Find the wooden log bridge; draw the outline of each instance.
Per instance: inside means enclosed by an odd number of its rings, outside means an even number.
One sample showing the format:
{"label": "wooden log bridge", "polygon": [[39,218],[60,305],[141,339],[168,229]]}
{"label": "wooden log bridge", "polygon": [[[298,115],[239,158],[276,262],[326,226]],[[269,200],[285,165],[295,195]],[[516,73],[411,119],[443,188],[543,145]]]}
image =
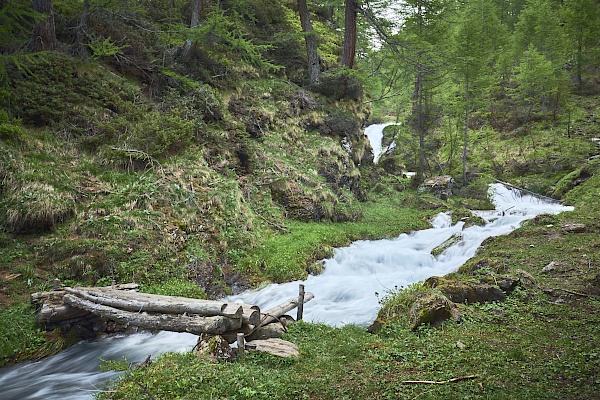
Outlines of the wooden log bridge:
{"label": "wooden log bridge", "polygon": [[314,297],[312,293],[305,293],[302,285],[298,298],[288,300],[282,304],[263,313],[257,306],[221,301],[204,300],[142,293],[138,292],[135,283],[108,287],[66,287],[60,290],[31,294],[31,302],[37,307],[36,322],[44,324],[51,329],[62,324],[76,324],[94,317],[102,321],[112,321],[124,327],[135,327],[151,330],[163,330],[198,334],[217,334],[234,339],[239,332],[249,335],[261,327],[274,321],[279,322],[279,318],[288,312],[308,301]]}

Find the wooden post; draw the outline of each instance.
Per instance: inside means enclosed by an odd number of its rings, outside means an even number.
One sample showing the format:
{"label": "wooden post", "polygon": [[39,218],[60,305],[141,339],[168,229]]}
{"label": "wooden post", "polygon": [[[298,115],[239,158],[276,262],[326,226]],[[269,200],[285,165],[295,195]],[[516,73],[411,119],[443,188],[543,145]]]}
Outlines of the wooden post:
{"label": "wooden post", "polygon": [[245,350],[244,337],[244,333],[237,333],[237,343],[238,353],[238,357],[242,358],[245,357]]}
{"label": "wooden post", "polygon": [[304,294],[305,296],[304,284],[300,284],[299,287],[299,293],[297,309],[297,321],[302,320],[303,316]]}

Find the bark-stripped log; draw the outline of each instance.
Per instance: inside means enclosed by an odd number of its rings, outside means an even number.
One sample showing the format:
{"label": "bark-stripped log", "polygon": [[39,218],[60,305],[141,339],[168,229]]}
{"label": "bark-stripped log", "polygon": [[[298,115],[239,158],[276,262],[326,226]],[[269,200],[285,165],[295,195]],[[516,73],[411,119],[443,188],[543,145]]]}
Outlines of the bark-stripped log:
{"label": "bark-stripped log", "polygon": [[[261,318],[259,326],[262,326],[272,322],[278,321],[278,318],[297,307],[298,305],[298,298],[292,298],[285,302],[262,313],[261,314]],[[308,302],[314,298],[314,294],[310,292],[306,292],[304,295],[304,303]]]}
{"label": "bark-stripped log", "polygon": [[195,334],[207,333],[214,334],[220,334],[227,331],[238,329],[242,326],[242,322],[241,318],[235,319],[222,316],[213,316],[209,317],[166,314],[154,314],[140,313],[121,310],[89,301],[67,293],[64,297],[65,303],[78,308],[84,309],[105,319],[114,320],[124,324],[135,326],[146,329],[157,330],[167,330],[179,332],[187,332]]}
{"label": "bark-stripped log", "polygon": [[88,311],[62,303],[46,302],[42,304],[40,309],[36,312],[35,322],[39,324],[44,324],[55,323],[69,320],[84,317],[90,314]]}
{"label": "bark-stripped log", "polygon": [[241,304],[214,301],[214,302],[181,297],[153,295],[149,294],[102,290],[101,291],[88,288],[82,289],[65,288],[66,292],[73,294],[81,298],[95,303],[112,307],[127,311],[142,312],[152,312],[174,314],[197,314],[201,316],[223,316],[238,319],[242,318],[243,310]]}

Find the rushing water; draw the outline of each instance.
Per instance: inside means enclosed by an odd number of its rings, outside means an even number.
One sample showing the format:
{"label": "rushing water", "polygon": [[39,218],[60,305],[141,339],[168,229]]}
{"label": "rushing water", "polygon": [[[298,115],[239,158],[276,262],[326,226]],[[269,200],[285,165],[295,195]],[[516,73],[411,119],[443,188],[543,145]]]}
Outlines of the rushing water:
{"label": "rushing water", "polygon": [[376,163],[378,162],[382,154],[389,149],[395,146],[394,142],[385,148],[382,147],[383,135],[383,129],[390,125],[395,125],[395,123],[385,123],[383,124],[376,124],[370,125],[365,129],[364,133],[368,138],[370,142],[373,152],[374,158],[373,162]]}
{"label": "rushing water", "polygon": [[[326,260],[324,272],[317,276],[310,276],[304,282],[306,290],[314,293],[315,299],[306,304],[304,311],[304,319],[336,326],[348,324],[368,325],[373,321],[378,310],[379,299],[386,291],[437,275],[443,275],[453,271],[473,256],[482,242],[488,237],[506,234],[519,227],[522,222],[542,213],[554,214],[571,208],[543,201],[531,196],[520,196],[517,192],[497,184],[491,186],[496,210],[474,212],[486,221],[485,226],[473,226],[463,230],[463,221],[452,226],[449,214],[440,214],[432,220],[432,228],[401,235],[394,240],[357,241],[347,247],[336,250],[333,258]],[[245,293],[228,299],[254,304],[266,309],[276,305],[285,299],[297,296],[299,281],[282,284],[273,284],[259,291]],[[432,250],[454,235],[460,235],[461,240],[436,257],[431,254]]]}
{"label": "rushing water", "polygon": [[[334,257],[325,261],[325,270],[321,275],[308,277],[304,282],[306,290],[315,293],[315,299],[306,304],[304,310],[305,320],[325,323],[334,326],[349,324],[367,325],[375,318],[378,308],[378,300],[387,290],[407,285],[434,275],[441,275],[454,271],[474,254],[482,241],[489,237],[506,234],[517,228],[524,221],[542,213],[554,214],[571,209],[558,204],[545,202],[530,196],[523,196],[500,185],[492,185],[496,210],[475,212],[487,222],[485,226],[474,226],[463,229],[463,222],[451,226],[450,215],[440,214],[432,220],[432,228],[402,235],[393,240],[359,241],[335,251]],[[0,400],[40,399],[53,400],[90,399],[101,383],[116,376],[113,372],[99,372],[100,358],[118,360],[125,356],[129,362],[141,362],[150,354],[154,357],[161,352],[190,350],[196,342],[196,336],[183,333],[162,332],[157,334],[138,334],[92,342],[82,342],[54,356],[41,361],[0,369]],[[265,310],[297,295],[299,281],[283,284],[273,284],[259,291],[250,291],[228,299],[257,305]],[[435,258],[430,252],[453,235],[460,235],[462,239]]]}

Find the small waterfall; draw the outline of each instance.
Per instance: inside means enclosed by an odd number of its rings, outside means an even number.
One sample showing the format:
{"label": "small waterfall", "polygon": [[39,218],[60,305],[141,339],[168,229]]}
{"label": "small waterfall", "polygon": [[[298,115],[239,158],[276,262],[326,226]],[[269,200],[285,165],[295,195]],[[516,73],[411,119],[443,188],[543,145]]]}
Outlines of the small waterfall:
{"label": "small waterfall", "polygon": [[382,148],[383,134],[383,129],[388,126],[393,125],[399,125],[395,123],[386,123],[384,124],[376,124],[370,125],[366,127],[364,133],[368,138],[370,142],[373,152],[374,158],[373,162],[376,163],[378,162],[382,154],[389,149],[395,147],[395,143],[392,143],[384,149]]}
{"label": "small waterfall", "polygon": [[[321,322],[334,326],[349,324],[367,325],[371,323],[377,314],[380,298],[386,291],[425,279],[433,275],[443,275],[453,271],[474,255],[477,249],[485,238],[506,234],[519,227],[522,222],[542,213],[556,214],[573,208],[541,200],[529,195],[522,195],[499,184],[491,185],[496,210],[475,212],[486,221],[485,226],[474,226],[464,229],[462,221],[452,226],[450,216],[445,212],[432,219],[432,228],[401,235],[392,240],[358,241],[335,251],[334,257],[325,261],[325,270],[321,275],[308,277],[304,282],[306,290],[315,293],[315,299],[305,305],[304,318],[309,321]],[[101,358],[119,360],[123,355],[131,362],[142,362],[150,353],[154,357],[161,352],[190,350],[196,342],[196,335],[162,332],[157,334],[139,334],[108,339],[96,342],[82,342],[54,356],[41,361],[0,369],[1,398],[5,400],[35,399],[54,400],[90,399],[102,381],[115,377],[115,373],[102,373],[97,370]],[[284,284],[273,284],[259,291],[249,291],[237,296],[230,296],[228,300],[250,303],[266,309],[298,295],[298,281]],[[454,234],[460,234],[461,240],[435,257],[430,252]]]}

